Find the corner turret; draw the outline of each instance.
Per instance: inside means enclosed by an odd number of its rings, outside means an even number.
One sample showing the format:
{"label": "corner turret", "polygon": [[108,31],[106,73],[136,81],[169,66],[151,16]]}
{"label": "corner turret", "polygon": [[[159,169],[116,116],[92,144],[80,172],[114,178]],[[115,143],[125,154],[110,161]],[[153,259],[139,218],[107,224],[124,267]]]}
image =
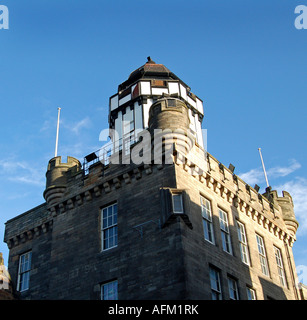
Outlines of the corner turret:
{"label": "corner turret", "polygon": [[273,205],[278,206],[281,208],[282,219],[284,220],[285,224],[291,235],[295,237],[296,232],[299,224],[298,223],[295,217],[293,201],[291,196],[288,192],[284,191],[282,191],[283,196],[278,198],[278,194],[276,190],[271,190],[271,187],[267,187],[265,192],[264,195]]}
{"label": "corner turret", "polygon": [[291,234],[291,235],[295,236],[298,226],[299,225],[295,217],[293,201],[291,196],[288,192],[284,191],[282,192],[283,196],[281,197],[277,197],[278,204],[280,205],[282,212],[282,217],[286,224],[287,228]]}
{"label": "corner turret", "polygon": [[61,156],[58,156],[53,158],[49,161],[47,170],[46,175],[46,188],[43,195],[47,203],[51,205],[57,202],[63,195],[66,189],[68,172],[78,172],[81,168],[81,164],[79,160],[73,157],[67,156],[67,163],[62,163]]}
{"label": "corner turret", "polygon": [[[155,143],[155,153],[157,153],[157,149],[164,153],[173,149],[173,144],[176,143],[176,149],[181,151],[185,155],[190,151],[195,143],[195,137],[191,134],[189,125],[190,125],[188,110],[188,108],[184,102],[178,99],[164,95],[164,97],[156,101],[151,107],[149,111],[149,130],[151,134],[153,142]],[[155,141],[160,141],[161,146]],[[165,163],[169,163],[167,159]]]}

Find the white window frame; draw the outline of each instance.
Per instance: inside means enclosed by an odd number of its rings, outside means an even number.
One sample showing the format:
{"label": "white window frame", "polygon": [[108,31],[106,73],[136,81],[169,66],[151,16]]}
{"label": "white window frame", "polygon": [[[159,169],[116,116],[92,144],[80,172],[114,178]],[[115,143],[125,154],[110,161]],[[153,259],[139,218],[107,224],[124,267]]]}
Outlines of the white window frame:
{"label": "white window frame", "polygon": [[108,282],[101,285],[101,300],[118,300],[118,282],[117,280],[113,280],[113,281]]}
{"label": "white window frame", "polygon": [[256,234],[257,245],[258,249],[259,257],[262,273],[267,276],[269,276],[270,275],[269,270],[267,258],[264,242],[263,237],[259,236],[261,235]]}
{"label": "white window frame", "polygon": [[237,280],[231,277],[228,277],[228,281],[229,295],[230,300],[239,300],[239,296],[238,285]]}
{"label": "white window frame", "polygon": [[238,233],[239,245],[240,249],[241,257],[242,262],[246,264],[246,265],[250,265],[249,253],[247,241],[246,233],[244,224],[238,221],[237,222],[237,229]]}
{"label": "white window frame", "polygon": [[212,300],[222,300],[222,293],[220,277],[220,271],[217,269],[213,267],[210,267],[209,269],[209,273],[211,289],[211,296]]}
{"label": "white window frame", "polygon": [[284,268],[282,259],[281,250],[275,246],[274,247],[275,256],[278,270],[278,273],[281,285],[284,287],[286,287],[286,280]]}
{"label": "white window frame", "polygon": [[[184,212],[183,200],[183,196],[182,192],[172,192],[172,201],[173,213],[178,214],[183,214]],[[175,205],[175,200],[174,202],[175,197],[179,197],[180,201],[179,205],[180,207],[178,211]]]}
{"label": "white window frame", "polygon": [[[113,204],[102,208],[101,211],[101,245],[102,251],[108,250],[117,247],[117,236],[118,238],[117,232],[118,234],[117,227],[117,203],[113,203]],[[112,244],[110,244],[110,240],[112,240]],[[109,211],[112,210],[112,212]]]}
{"label": "white window frame", "polygon": [[222,241],[222,246],[224,251],[232,255],[232,249],[230,233],[229,228],[228,217],[227,212],[219,208],[219,217],[221,233]]}
{"label": "white window frame", "polygon": [[200,196],[201,206],[202,217],[204,232],[204,239],[209,242],[213,244],[215,244],[215,240],[213,227],[212,216],[212,209],[211,202],[207,199],[202,196]]}
{"label": "white window frame", "polygon": [[247,292],[247,296],[248,300],[257,300],[256,295],[256,294],[255,290],[247,286],[246,288]]}
{"label": "white window frame", "polygon": [[18,291],[21,292],[25,291],[29,289],[30,276],[32,261],[32,251],[28,251],[20,256],[19,259],[18,275],[17,288]]}

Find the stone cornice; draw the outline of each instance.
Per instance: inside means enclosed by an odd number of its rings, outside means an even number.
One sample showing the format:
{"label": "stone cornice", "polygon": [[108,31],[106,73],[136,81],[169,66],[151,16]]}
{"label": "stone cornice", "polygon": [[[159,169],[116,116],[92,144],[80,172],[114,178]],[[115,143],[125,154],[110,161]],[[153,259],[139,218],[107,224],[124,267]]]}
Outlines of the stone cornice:
{"label": "stone cornice", "polygon": [[30,228],[29,229],[22,232],[7,240],[6,241],[8,248],[10,249],[16,246],[20,243],[23,243],[39,236],[43,233],[47,233],[47,232],[52,230],[53,222],[52,218],[51,220],[45,221]]}

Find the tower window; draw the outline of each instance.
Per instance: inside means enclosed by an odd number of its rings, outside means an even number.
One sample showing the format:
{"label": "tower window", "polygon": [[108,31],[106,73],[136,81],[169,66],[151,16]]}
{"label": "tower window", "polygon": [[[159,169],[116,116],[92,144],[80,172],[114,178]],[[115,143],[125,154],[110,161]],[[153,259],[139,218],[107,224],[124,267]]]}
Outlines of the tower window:
{"label": "tower window", "polygon": [[118,300],[118,281],[116,280],[101,285],[101,300]]}
{"label": "tower window", "polygon": [[276,261],[278,269],[278,273],[281,285],[285,287],[286,286],[286,282],[284,269],[282,259],[281,253],[280,249],[274,246],[274,249]]}
{"label": "tower window", "polygon": [[232,254],[232,249],[230,235],[228,220],[227,213],[220,209],[219,210],[219,215],[220,225],[222,240],[223,249],[224,251],[229,253]]}
{"label": "tower window", "polygon": [[202,197],[201,198],[201,209],[203,221],[204,235],[205,240],[210,241],[208,242],[214,243],[214,235],[213,231],[212,214],[211,205],[210,201]]}
{"label": "tower window", "polygon": [[243,262],[248,265],[250,264],[249,257],[247,241],[245,229],[245,226],[241,223],[238,220],[237,223],[237,227],[239,243],[240,248],[241,258],[242,262]]}
{"label": "tower window", "polygon": [[210,273],[211,294],[212,300],[222,300],[222,295],[220,277],[220,272],[216,268],[210,267],[209,273]]}
{"label": "tower window", "polygon": [[101,222],[102,220],[101,227],[102,249],[102,250],[106,250],[117,246],[117,237],[118,239],[117,232],[117,204],[114,204],[109,206],[102,209],[101,214]]}
{"label": "tower window", "polygon": [[266,253],[264,245],[264,242],[262,237],[258,235],[256,235],[258,250],[260,262],[261,267],[263,275],[269,276],[269,272],[267,260]]}
{"label": "tower window", "polygon": [[173,192],[172,197],[173,213],[181,214],[185,213],[184,212],[183,204],[182,193],[174,193]]}
{"label": "tower window", "polygon": [[245,288],[247,289],[247,294],[248,300],[256,300],[256,295],[255,290],[249,287]]}
{"label": "tower window", "polygon": [[234,279],[230,277],[228,277],[228,281],[229,293],[230,300],[239,300],[239,294],[238,289],[237,280]]}
{"label": "tower window", "polygon": [[18,277],[17,289],[21,292],[29,289],[30,273],[31,267],[32,253],[31,251],[21,255],[19,260]]}

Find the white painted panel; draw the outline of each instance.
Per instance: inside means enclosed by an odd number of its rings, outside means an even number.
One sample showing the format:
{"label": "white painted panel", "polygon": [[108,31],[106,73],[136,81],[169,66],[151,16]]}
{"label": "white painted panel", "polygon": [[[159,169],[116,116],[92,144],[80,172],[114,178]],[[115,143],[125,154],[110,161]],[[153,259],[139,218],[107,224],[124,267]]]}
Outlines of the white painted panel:
{"label": "white painted panel", "polygon": [[202,114],[203,114],[203,105],[202,101],[197,98],[196,99],[197,110]]}
{"label": "white painted panel", "polygon": [[134,105],[135,115],[135,128],[136,132],[143,130],[143,112],[142,107],[137,101]]}
{"label": "white painted panel", "polygon": [[179,87],[177,82],[170,82],[168,83],[169,87],[169,93],[172,94],[178,93],[179,95]]}
{"label": "white painted panel", "polygon": [[125,103],[131,100],[131,94],[128,94],[128,95],[119,100],[119,106],[120,106]]}
{"label": "white painted panel", "polygon": [[126,112],[123,116],[123,135],[124,135],[130,132],[134,129],[134,121],[133,110],[129,109],[131,108],[129,107],[126,108]]}
{"label": "white painted panel", "polygon": [[147,99],[147,103],[143,105],[143,112],[144,124],[144,128],[148,128],[149,112],[149,110],[153,102],[152,103],[152,99]]}
{"label": "white painted panel", "polygon": [[190,108],[188,111],[189,111],[190,126],[190,130],[191,129],[195,132],[196,132],[195,121],[195,117],[194,117],[192,112]]}
{"label": "white painted panel", "polygon": [[183,99],[187,100],[187,94],[186,89],[181,83],[180,86],[180,95]]}
{"label": "white painted panel", "polygon": [[150,95],[151,93],[150,82],[148,81],[142,81],[141,84],[141,94],[144,95]]}
{"label": "white painted panel", "polygon": [[120,111],[119,110],[117,119],[115,119],[115,129],[118,135],[118,137],[117,138],[121,140],[117,141],[113,141],[115,142],[115,151],[118,150],[119,146],[123,143],[121,143],[122,139],[122,112]]}
{"label": "white painted panel", "polygon": [[166,88],[152,88],[152,95],[162,95],[163,93],[167,93],[168,95],[168,89]]}
{"label": "white painted panel", "polygon": [[196,109],[196,102],[188,96],[187,99],[188,103]]}
{"label": "white painted panel", "polygon": [[118,106],[118,95],[115,96],[110,99],[110,107],[111,111],[116,109]]}
{"label": "white painted panel", "polygon": [[201,126],[201,122],[199,120],[198,114],[196,114],[195,117],[195,123],[197,135],[197,141],[199,145],[203,148],[204,148],[202,132]]}

